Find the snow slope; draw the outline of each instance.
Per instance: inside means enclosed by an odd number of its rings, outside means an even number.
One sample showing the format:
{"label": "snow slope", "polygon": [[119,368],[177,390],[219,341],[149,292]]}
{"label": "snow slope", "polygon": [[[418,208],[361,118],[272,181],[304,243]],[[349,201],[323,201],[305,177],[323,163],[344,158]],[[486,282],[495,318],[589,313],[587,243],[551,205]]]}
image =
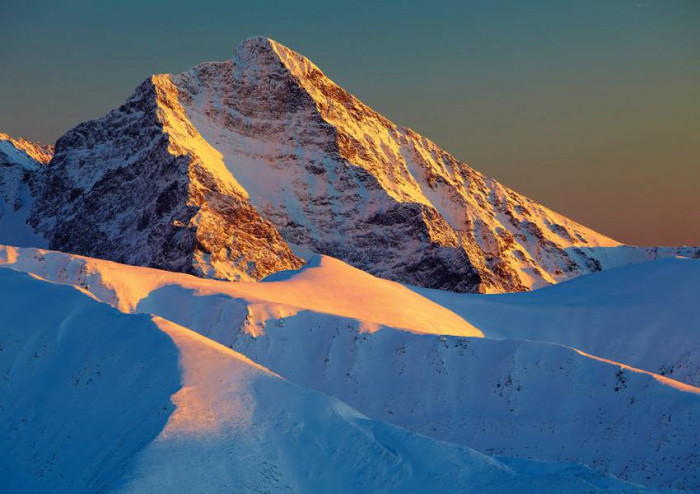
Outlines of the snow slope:
{"label": "snow slope", "polygon": [[98,492],[119,475],[134,454],[159,434],[173,409],[169,397],[180,388],[177,348],[167,336],[157,330],[146,315],[133,316],[121,314],[72,288],[49,283],[6,269],[0,269],[0,484],[4,493],[65,492]]}
{"label": "snow slope", "polygon": [[450,309],[481,329],[489,338],[514,338],[554,342],[573,347],[600,357],[619,361],[696,386],[700,386],[700,312],[696,306],[700,296],[700,259],[670,258],[647,263],[612,269],[527,293],[484,296],[465,294],[455,294],[419,288],[414,289],[419,293]]}
{"label": "snow slope", "polygon": [[[284,492],[356,492],[366,490],[394,492],[461,492],[472,489],[485,492],[538,492],[565,489],[570,492],[642,489],[579,466],[494,459],[463,447],[430,439],[368,418],[333,398],[297,387],[246,358],[180,326],[158,318],[121,314],[75,289],[0,268],[0,372],[0,482],[8,492],[191,492],[195,491]],[[42,311],[35,311],[37,300],[42,302]]]}
{"label": "snow slope", "polygon": [[[700,395],[697,388],[629,367],[627,361],[611,362],[569,347],[545,342],[523,341],[513,332],[506,341],[460,336],[457,327],[467,336],[477,336],[471,326],[456,326],[458,319],[443,327],[436,324],[420,332],[421,321],[409,327],[392,311],[379,312],[372,325],[366,322],[377,308],[392,307],[418,316],[430,308],[429,319],[455,317],[424,303],[420,297],[409,299],[399,285],[373,278],[329,258],[317,258],[309,268],[273,276],[269,283],[226,283],[38,250],[5,248],[0,253],[8,266],[81,287],[124,310],[149,312],[190,328],[240,352],[295,383],[333,395],[372,418],[488,453],[549,461],[582,463],[644,485],[694,489],[700,488],[698,452]],[[384,296],[380,304],[372,306],[373,298]],[[645,283],[643,269],[635,283]],[[676,337],[672,327],[667,338]]]}
{"label": "snow slope", "polygon": [[[157,313],[159,304],[172,307],[200,320],[196,327],[208,332],[227,331],[244,323],[251,335],[262,331],[265,323],[304,312],[318,320],[346,318],[358,321],[363,331],[374,331],[384,326],[421,333],[481,336],[481,332],[458,316],[397,283],[376,278],[332,258],[316,256],[300,272],[280,273],[264,283],[228,283],[147,268],[141,268],[105,261],[38,249],[28,249],[0,246],[0,264],[19,270],[30,272],[51,280],[83,287],[99,298],[124,311],[130,312],[136,310]],[[172,304],[174,298],[180,299],[180,303]]]}

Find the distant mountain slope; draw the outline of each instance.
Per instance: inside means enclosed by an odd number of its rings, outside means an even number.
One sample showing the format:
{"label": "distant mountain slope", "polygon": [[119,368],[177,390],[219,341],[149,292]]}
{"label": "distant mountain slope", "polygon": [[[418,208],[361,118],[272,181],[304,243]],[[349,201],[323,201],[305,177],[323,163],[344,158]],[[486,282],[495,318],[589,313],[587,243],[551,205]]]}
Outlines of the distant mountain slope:
{"label": "distant mountain slope", "polygon": [[53,147],[32,142],[25,139],[14,139],[6,134],[0,133],[0,243],[25,247],[48,247],[48,241],[38,234],[26,222],[33,206],[34,198],[30,190],[31,179],[34,173],[49,162],[53,154]]}
{"label": "distant mountain slope", "polygon": [[[37,202],[29,221],[48,241],[52,249],[216,278],[236,280],[259,279],[275,271],[301,266],[287,243],[332,256],[377,276],[415,285],[464,292],[506,292],[527,290],[602,269],[605,250],[620,244],[550,210],[475,171],[412,130],[395,125],[337,86],[306,58],[267,38],[252,38],[241,42],[230,61],[203,63],[180,75],[155,75],[144,82],[124,105],[102,118],[81,124],[59,139],[52,165],[38,173]],[[677,250],[669,249],[656,254],[673,256]]]}
{"label": "distant mountain slope", "polygon": [[[462,492],[473,489],[482,492],[537,492],[565,489],[569,492],[590,492],[596,490],[643,490],[611,477],[600,475],[583,466],[494,459],[464,447],[433,440],[365,417],[339,401],[293,385],[246,358],[180,326],[161,319],[121,314],[70,287],[62,286],[0,268],[0,371],[3,377],[0,392],[0,483],[7,492],[262,492],[351,492],[380,490],[387,492]],[[41,300],[42,311],[34,310]]]}
{"label": "distant mountain slope", "polygon": [[[336,396],[368,416],[416,431],[431,437],[473,447],[485,453],[553,461],[580,462],[645,485],[700,489],[697,421],[700,410],[700,389],[676,381],[625,367],[626,362],[607,362],[564,345],[522,340],[514,327],[504,341],[480,338],[481,332],[419,297],[411,298],[394,284],[357,271],[335,260],[320,259],[298,272],[282,273],[263,283],[227,283],[38,250],[5,248],[0,253],[7,266],[79,286],[123,310],[153,313],[190,328],[244,354],[291,381]],[[684,328],[669,327],[665,333],[669,344],[658,348],[660,360],[668,349],[669,359],[676,358],[675,348],[693,345]],[[644,343],[626,336],[632,357]],[[660,282],[657,276],[647,279],[642,268],[635,283]],[[603,335],[602,341],[617,344],[615,335]],[[684,305],[668,305],[668,311],[678,311]],[[665,310],[652,304],[649,311]],[[686,299],[687,311],[695,303]]]}
{"label": "distant mountain slope", "polygon": [[3,165],[14,164],[18,164],[27,169],[33,169],[40,165],[47,165],[52,158],[54,153],[54,146],[43,144],[22,138],[13,138],[7,134],[0,132],[0,161]]}

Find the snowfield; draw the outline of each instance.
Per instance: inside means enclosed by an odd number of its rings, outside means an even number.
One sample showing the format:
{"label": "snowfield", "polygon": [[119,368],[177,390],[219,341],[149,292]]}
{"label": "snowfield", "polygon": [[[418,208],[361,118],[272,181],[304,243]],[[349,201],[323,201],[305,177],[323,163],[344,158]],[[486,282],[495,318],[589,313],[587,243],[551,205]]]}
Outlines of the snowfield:
{"label": "snowfield", "polygon": [[296,386],[241,355],[174,323],[144,315],[125,315],[74,288],[51,283],[31,275],[0,268],[0,374],[0,482],[5,492],[243,492],[351,492],[379,490],[398,492],[461,492],[472,489],[482,492],[513,492],[622,490],[638,492],[643,489],[580,466],[496,459],[457,445],[431,439],[363,416],[338,400]]}
{"label": "snowfield", "polygon": [[[210,307],[190,308],[192,316],[205,318],[214,317],[203,324],[211,331],[229,328],[237,319],[234,314],[237,307],[242,309],[252,332],[261,330],[265,321],[304,311],[343,317],[361,321],[365,330],[370,331],[386,326],[420,333],[447,334],[463,336],[483,336],[480,331],[452,312],[397,283],[377,278],[330,257],[314,256],[302,271],[282,272],[269,277],[265,283],[232,283],[205,279],[183,274],[125,265],[112,262],[39,249],[0,246],[0,263],[18,270],[30,272],[51,280],[83,287],[102,300],[126,312],[143,311],[162,299],[165,306],[172,306],[173,292],[183,292],[183,303],[191,304],[202,298],[206,298]],[[211,310],[211,301],[227,302],[226,306]],[[157,313],[156,309],[145,311]]]}
{"label": "snowfield", "polygon": [[[416,432],[437,443],[448,441],[455,448],[474,448],[484,454],[535,459],[547,462],[587,464],[596,470],[651,487],[699,489],[700,390],[690,384],[656,374],[640,365],[650,361],[636,360],[645,345],[665,337],[665,344],[645,351],[663,365],[673,366],[680,348],[692,352],[694,296],[699,261],[676,258],[612,270],[534,292],[504,296],[458,294],[405,287],[367,275],[335,259],[316,256],[301,270],[277,274],[262,283],[228,283],[42,250],[6,247],[0,249],[2,265],[77,287],[126,312],[157,314],[160,328],[185,327],[207,337],[198,339],[229,353],[232,349],[291,383],[338,398],[371,419]],[[511,306],[552,311],[555,322],[550,326],[506,309],[508,299],[525,299]],[[148,481],[150,467],[133,474],[133,485],[157,487],[160,474]],[[680,295],[661,296],[657,305],[634,297],[651,297],[672,282]],[[600,317],[605,308],[611,314],[619,309],[622,319]],[[623,326],[624,314],[635,314],[634,325]],[[156,441],[143,452],[144,458],[159,448]],[[153,470],[161,468],[156,460],[148,460]],[[690,329],[677,324],[684,319],[691,322]],[[522,334],[514,319],[522,320]]]}

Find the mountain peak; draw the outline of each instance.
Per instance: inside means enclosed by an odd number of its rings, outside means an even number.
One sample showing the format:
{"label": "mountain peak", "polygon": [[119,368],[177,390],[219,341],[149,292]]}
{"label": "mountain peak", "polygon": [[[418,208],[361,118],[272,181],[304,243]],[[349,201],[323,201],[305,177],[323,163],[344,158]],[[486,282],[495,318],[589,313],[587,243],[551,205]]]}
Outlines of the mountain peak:
{"label": "mountain peak", "polygon": [[279,43],[272,39],[266,36],[256,35],[247,38],[241,41],[236,47],[236,51],[249,50],[254,47],[266,48],[271,49],[275,45],[279,45]]}
{"label": "mountain peak", "polygon": [[234,51],[233,60],[237,63],[250,63],[265,64],[275,59],[280,60],[279,52],[282,50],[292,51],[270,38],[262,36],[254,36],[245,39],[238,44]]}
{"label": "mountain peak", "polygon": [[[101,119],[83,123],[59,139],[57,153],[42,179],[47,188],[29,219],[33,227],[50,238],[50,248],[129,263],[228,279],[259,279],[271,273],[301,265],[289,245],[337,258],[377,276],[414,285],[458,291],[503,292],[536,288],[610,266],[611,248],[620,244],[546,208],[472,169],[417,133],[391,122],[329,79],[307,58],[271,39],[259,36],[241,41],[230,61],[202,63],[183,73],[155,75],[143,83],[126,103]],[[613,262],[624,265],[630,257],[626,254]]]}
{"label": "mountain peak", "polygon": [[[233,62],[239,65],[238,70],[245,70],[247,66],[252,65],[259,70],[271,64],[282,64],[278,68],[285,68],[312,97],[317,96],[317,91],[325,86],[332,86],[333,90],[323,96],[332,98],[342,92],[345,98],[352,97],[336,84],[331,81],[318,67],[305,56],[270,38],[259,36],[255,36],[244,40],[238,45],[234,53]],[[329,93],[336,93],[335,96]]]}

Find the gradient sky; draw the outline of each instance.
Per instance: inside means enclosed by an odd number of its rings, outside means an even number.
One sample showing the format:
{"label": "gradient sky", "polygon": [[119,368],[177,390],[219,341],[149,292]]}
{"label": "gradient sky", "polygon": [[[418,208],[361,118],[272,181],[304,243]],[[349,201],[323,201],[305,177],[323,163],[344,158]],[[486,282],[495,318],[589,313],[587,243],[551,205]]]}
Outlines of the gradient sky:
{"label": "gradient sky", "polygon": [[700,244],[700,0],[661,0],[511,1],[499,0],[427,2],[196,1],[0,0],[0,95],[0,131],[50,143],[80,121],[101,116],[124,100],[151,73],[182,71],[201,61],[229,59],[238,41],[253,35],[266,35],[308,56],[331,78],[391,120],[416,129],[465,162],[555,210],[619,240],[639,244]]}

